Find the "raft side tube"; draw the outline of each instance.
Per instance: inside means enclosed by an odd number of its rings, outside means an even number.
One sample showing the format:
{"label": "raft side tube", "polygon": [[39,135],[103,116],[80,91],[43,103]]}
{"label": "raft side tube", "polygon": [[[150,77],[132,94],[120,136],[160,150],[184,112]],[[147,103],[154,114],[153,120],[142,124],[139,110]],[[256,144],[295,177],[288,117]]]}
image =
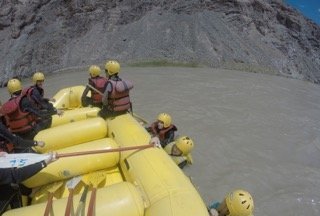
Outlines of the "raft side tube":
{"label": "raft side tube", "polygon": [[[114,118],[107,118],[106,120],[108,128],[108,137],[112,138],[122,147],[127,147],[145,145],[149,144],[151,137],[149,133],[141,125],[131,114],[127,113],[116,117]],[[139,151],[137,150],[132,150],[134,151],[129,151],[121,152],[121,155],[120,160],[122,161],[127,157],[134,152]]]}
{"label": "raft side tube", "polygon": [[[127,182],[123,182],[121,183],[115,184],[105,188],[98,189],[97,191],[95,212],[96,212],[95,216],[103,216],[107,215],[118,216],[144,216],[144,208],[142,199],[139,193],[135,187],[131,183]],[[44,211],[45,211],[46,203],[43,203],[34,205],[8,211],[3,214],[4,216],[43,215]],[[53,203],[53,210],[55,215],[64,215],[67,202],[67,197],[62,199],[56,200]],[[78,205],[81,195],[74,195],[74,206]],[[89,200],[87,199],[91,197],[91,192],[88,192],[86,205],[86,209],[88,209]]]}
{"label": "raft side tube", "polygon": [[63,125],[41,131],[35,136],[34,140],[42,141],[46,142],[44,148],[36,147],[35,148],[37,152],[43,153],[63,148],[83,143],[91,141],[100,139],[106,137],[107,133],[107,129],[106,122],[102,118],[98,117],[96,118],[88,119]]}
{"label": "raft side tube", "polygon": [[[106,177],[98,186],[98,188],[101,188],[105,187],[110,186],[117,183],[123,182],[123,179],[118,166],[117,166],[103,170],[99,170],[98,173],[103,173]],[[36,192],[32,199],[32,204],[43,203],[41,202],[46,202],[48,198],[48,189],[50,189],[50,185],[44,185]],[[69,193],[69,191],[66,185],[66,183],[69,179],[68,180],[64,180],[64,185],[54,194],[54,198],[59,199],[63,198],[68,197]],[[76,186],[73,193],[76,194],[81,194],[86,186],[81,180]],[[54,183],[51,183],[52,187],[54,187]]]}
{"label": "raft side tube", "polygon": [[[110,168],[116,166],[119,162],[120,155],[119,152],[111,152],[109,153],[94,154],[86,155],[69,157],[61,158],[54,162],[50,164],[45,168],[38,173],[27,180],[23,182],[24,185],[31,188],[36,187],[60,180],[71,178],[71,177],[99,170]],[[58,153],[65,153],[87,151],[108,149],[117,148],[119,147],[116,142],[112,139],[108,138],[97,140],[66,148],[55,151]]]}
{"label": "raft side tube", "polygon": [[125,161],[121,162],[121,167],[126,179],[130,179],[130,181],[135,183],[144,193],[147,197],[148,205],[144,216],[193,216],[197,215],[206,216],[208,213],[206,206],[199,194],[190,181],[184,174],[180,168],[176,165],[163,149],[153,148],[137,152],[128,157]]}
{"label": "raft side tube", "polygon": [[99,108],[95,107],[82,107],[84,108],[80,108],[72,110],[65,110],[62,116],[58,116],[57,114],[52,116],[52,122],[51,127],[55,127],[61,125],[86,119],[91,118],[97,117],[100,110]]}
{"label": "raft side tube", "polygon": [[[126,180],[131,182],[137,185],[146,202],[147,207],[145,216],[194,216],[196,215],[207,216],[208,212],[205,204],[197,191],[189,180],[163,149],[155,148],[148,148],[148,149],[121,154],[120,159],[120,166]],[[147,144],[150,140],[150,136],[146,130],[129,114],[125,114],[114,118],[107,118],[108,134],[112,136],[121,147],[134,146]]]}
{"label": "raft side tube", "polygon": [[75,86],[67,88],[62,89],[55,94],[53,98],[55,99],[55,102],[52,103],[55,108],[60,109],[69,109],[78,108],[82,106],[81,99],[82,94],[85,88],[85,86],[78,85],[80,86]]}

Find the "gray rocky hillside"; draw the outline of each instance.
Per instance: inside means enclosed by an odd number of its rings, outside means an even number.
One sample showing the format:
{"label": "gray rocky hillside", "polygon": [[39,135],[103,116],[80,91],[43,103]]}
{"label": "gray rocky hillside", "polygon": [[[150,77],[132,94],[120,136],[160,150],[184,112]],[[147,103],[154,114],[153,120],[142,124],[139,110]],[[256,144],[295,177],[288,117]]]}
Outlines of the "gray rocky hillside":
{"label": "gray rocky hillside", "polygon": [[295,10],[287,6],[279,0],[124,0],[0,0],[0,56],[1,84],[5,83],[8,79],[14,76],[28,76],[36,70],[41,70],[47,73],[67,67],[83,66],[95,63],[102,65],[106,59],[117,59],[122,63],[163,61],[189,63],[218,67],[279,74],[300,79],[306,79],[316,83],[320,83],[320,26],[305,18]]}

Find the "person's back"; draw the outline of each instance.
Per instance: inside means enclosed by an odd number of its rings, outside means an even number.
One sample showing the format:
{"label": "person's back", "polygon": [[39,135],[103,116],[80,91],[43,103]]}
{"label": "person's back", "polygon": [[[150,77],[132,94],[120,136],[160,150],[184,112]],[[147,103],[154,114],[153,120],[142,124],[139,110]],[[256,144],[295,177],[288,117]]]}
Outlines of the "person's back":
{"label": "person's back", "polygon": [[[92,65],[91,67],[90,65],[89,72],[90,78],[88,79],[88,83],[83,93],[81,98],[82,104],[85,107],[90,105],[93,106],[101,108],[102,106],[102,97],[106,87],[107,79],[107,78],[100,76],[101,71],[100,67],[96,65]],[[90,90],[91,96],[91,97],[86,96]]]}
{"label": "person's back", "polygon": [[0,111],[4,117],[6,126],[9,127],[11,132],[20,136],[25,139],[29,139],[32,140],[37,133],[42,129],[41,125],[37,123],[37,120],[44,116],[37,108],[33,106],[31,101],[29,100],[26,89],[22,90],[22,86],[20,81],[16,79],[11,79],[8,83],[7,87],[11,97],[1,108]]}
{"label": "person's back", "polygon": [[31,113],[22,109],[21,104],[22,104],[22,100],[26,100],[26,96],[22,90],[21,82],[20,81],[16,79],[11,79],[13,80],[9,80],[7,87],[11,97],[6,103],[4,103],[0,110],[1,114],[4,116],[6,124],[7,124],[10,129],[13,133],[26,133],[31,130],[32,130],[32,128],[35,124],[35,116]]}
{"label": "person's back", "polygon": [[108,79],[102,100],[103,104],[103,107],[99,114],[103,118],[111,116],[115,116],[120,115],[126,113],[131,110],[132,110],[132,106],[129,93],[133,86],[131,82],[127,80],[121,79],[118,75],[120,71],[120,64],[116,61],[108,61],[105,66],[106,71],[109,75]]}
{"label": "person's back", "polygon": [[28,88],[23,90],[24,91],[25,91],[31,104],[27,106],[32,106],[34,110],[39,113],[38,120],[39,126],[40,124],[41,129],[45,129],[50,127],[52,122],[52,115],[56,114],[61,115],[64,113],[60,110],[58,110],[50,103],[50,99],[48,99],[44,97],[44,93],[43,84],[45,80],[45,75],[41,72],[37,72],[33,74],[32,80],[34,84]]}

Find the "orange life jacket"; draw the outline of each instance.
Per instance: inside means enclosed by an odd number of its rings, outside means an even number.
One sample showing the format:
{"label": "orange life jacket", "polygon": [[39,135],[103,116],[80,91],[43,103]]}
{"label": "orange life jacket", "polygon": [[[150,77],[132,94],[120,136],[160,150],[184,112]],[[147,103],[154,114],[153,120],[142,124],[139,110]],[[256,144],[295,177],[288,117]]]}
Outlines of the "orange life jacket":
{"label": "orange life jacket", "polygon": [[[102,93],[104,93],[106,84],[107,83],[107,79],[103,77],[97,76],[98,77],[90,78],[89,79],[89,84],[91,84],[91,85]],[[93,103],[98,104],[98,103],[102,103],[102,95],[95,91],[91,89],[91,97],[93,101]]]}
{"label": "orange life jacket", "polygon": [[20,107],[20,103],[23,97],[26,97],[26,91],[23,91],[19,96],[11,98],[11,99],[4,104],[1,108],[0,112],[4,115],[6,123],[10,129],[12,133],[21,132],[27,132],[32,129],[36,122],[35,120],[36,120],[35,116],[31,113],[22,111]]}
{"label": "orange life jacket", "polygon": [[129,92],[133,87],[132,83],[129,81],[121,80],[115,81],[110,79],[108,80],[112,85],[112,90],[109,94],[108,97],[108,109],[110,110],[119,112],[120,111],[125,111],[130,109],[131,105],[130,97],[129,96]]}

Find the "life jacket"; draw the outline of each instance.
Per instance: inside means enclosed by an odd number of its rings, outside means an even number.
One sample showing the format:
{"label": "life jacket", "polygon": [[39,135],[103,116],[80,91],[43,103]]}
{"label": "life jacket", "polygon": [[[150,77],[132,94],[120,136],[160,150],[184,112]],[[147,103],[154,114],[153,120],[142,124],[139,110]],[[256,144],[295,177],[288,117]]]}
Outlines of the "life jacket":
{"label": "life jacket", "polygon": [[33,105],[37,108],[40,109],[42,108],[40,103],[39,105],[32,97],[32,93],[35,89],[39,91],[42,98],[43,96],[44,98],[44,89],[36,86],[34,85],[35,86],[31,86],[27,88],[23,89],[21,94],[23,94],[27,95],[27,96],[29,100],[32,104]]}
{"label": "life jacket", "polygon": [[[98,77],[90,78],[89,77],[89,82],[91,85],[102,93],[104,93],[106,84],[108,80],[107,79],[103,77],[97,76]],[[94,104],[97,104],[102,103],[102,95],[97,92],[96,91],[91,89],[91,97]]]}
{"label": "life jacket", "polygon": [[22,91],[21,95],[12,98],[4,104],[1,108],[0,112],[4,115],[6,123],[10,129],[12,133],[20,132],[25,133],[23,132],[27,132],[32,129],[36,122],[36,120],[35,116],[31,113],[22,111],[20,107],[20,103],[23,97],[26,97],[26,91]]}
{"label": "life jacket", "polygon": [[177,130],[176,126],[172,124],[168,127],[166,128],[158,129],[158,123],[157,121],[153,123],[152,123],[150,127],[151,127],[151,131],[153,134],[158,136],[160,141],[162,141],[166,138],[166,134],[171,130],[177,131]]}
{"label": "life jacket", "polygon": [[175,143],[176,142],[172,142],[168,144],[164,147],[164,149],[169,156],[170,154],[171,159],[178,165],[182,164],[184,162],[188,162],[188,158],[182,155],[183,156],[176,156],[172,155],[172,149]]}
{"label": "life jacket", "polygon": [[112,91],[109,93],[108,98],[108,108],[109,110],[119,112],[129,110],[131,106],[131,103],[129,95],[129,91],[133,88],[133,84],[129,81],[121,80],[114,81],[116,80],[109,79],[108,82],[112,83]]}

